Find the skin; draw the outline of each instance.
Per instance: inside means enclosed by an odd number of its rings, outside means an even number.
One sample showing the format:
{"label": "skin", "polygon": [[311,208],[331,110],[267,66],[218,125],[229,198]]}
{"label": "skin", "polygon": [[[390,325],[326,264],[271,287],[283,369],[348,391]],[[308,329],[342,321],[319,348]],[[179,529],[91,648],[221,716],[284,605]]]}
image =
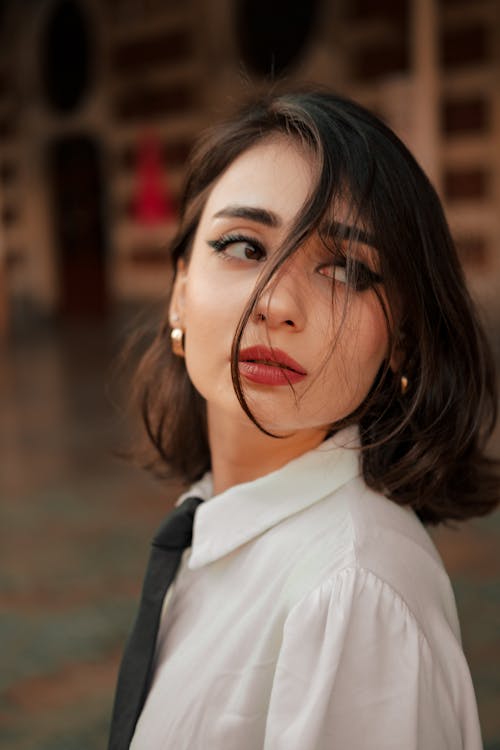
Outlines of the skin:
{"label": "skin", "polygon": [[[185,329],[185,360],[188,374],[197,390],[206,400],[214,489],[216,494],[236,484],[254,479],[280,467],[323,441],[330,424],[352,412],[365,398],[388,351],[388,326],[373,288],[351,293],[346,317],[343,307],[346,291],[345,272],[325,249],[318,237],[311,237],[287,263],[277,282],[262,297],[244,332],[241,349],[258,344],[279,348],[295,359],[308,375],[294,386],[269,386],[242,380],[250,409],[265,428],[283,437],[279,439],[264,435],[245,415],[234,393],[230,371],[230,354],[235,329],[263,268],[283,240],[312,188],[314,177],[313,159],[292,141],[282,136],[262,141],[239,156],[220,177],[209,196],[196,233],[188,266],[180,260],[170,308],[170,324]],[[276,218],[274,227],[250,217],[227,216],[236,207],[264,208]],[[375,249],[361,243],[354,252],[369,269],[376,271],[377,255]],[[218,252],[209,244],[239,234],[252,241],[234,241]],[[348,220],[341,205],[334,212],[336,221]],[[266,251],[256,248],[256,240]]]}

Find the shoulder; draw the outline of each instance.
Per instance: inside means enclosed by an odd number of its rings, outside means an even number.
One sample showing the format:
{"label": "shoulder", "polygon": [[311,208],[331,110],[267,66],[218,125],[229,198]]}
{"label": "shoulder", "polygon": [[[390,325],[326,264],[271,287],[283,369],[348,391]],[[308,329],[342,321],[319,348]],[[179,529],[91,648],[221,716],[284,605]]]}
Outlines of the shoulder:
{"label": "shoulder", "polygon": [[[314,695],[313,711],[323,736],[337,739],[336,746],[364,749],[368,735],[373,747],[396,748],[479,748],[479,731],[474,693],[467,664],[458,639],[441,611],[432,625],[419,619],[403,597],[378,575],[356,563],[340,570],[312,590],[295,605],[286,618],[276,671],[274,694],[276,706],[283,695],[287,706],[295,699],[296,711],[289,711],[290,722],[300,717],[306,691]],[[314,724],[313,718],[307,716],[307,727]]]}
{"label": "shoulder", "polygon": [[[368,488],[361,477],[356,477],[316,504],[296,523],[307,530],[308,546],[297,559],[289,578],[288,607],[282,626],[282,637],[273,691],[274,705],[286,714],[291,725],[302,718],[305,689],[316,698],[310,702],[314,716],[307,714],[303,726],[321,726],[321,736],[334,738],[341,747],[364,748],[367,736],[376,747],[480,748],[480,737],[473,687],[462,648],[454,598],[447,574],[429,535],[415,514]],[[296,711],[287,710],[295,698]]]}
{"label": "shoulder", "polygon": [[315,560],[322,560],[315,579],[311,579],[311,588],[303,593],[323,599],[328,595],[338,602],[346,600],[356,592],[359,601],[377,600],[392,601],[392,609],[411,617],[422,633],[432,633],[444,627],[460,640],[458,620],[452,587],[439,555],[426,530],[411,509],[400,506],[368,488],[361,477],[356,477],[323,500],[313,512],[317,516],[316,521],[322,520],[321,533],[313,552]]}

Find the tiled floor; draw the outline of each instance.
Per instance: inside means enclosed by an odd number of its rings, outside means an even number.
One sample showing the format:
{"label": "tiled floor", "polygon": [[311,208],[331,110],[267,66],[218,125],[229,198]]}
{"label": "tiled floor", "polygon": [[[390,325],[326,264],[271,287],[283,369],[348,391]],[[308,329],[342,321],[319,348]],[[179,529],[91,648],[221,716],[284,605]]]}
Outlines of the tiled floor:
{"label": "tiled floor", "polygon": [[[2,665],[0,672],[0,746],[13,750],[87,750],[104,747],[119,654],[134,612],[150,534],[177,492],[177,487],[162,487],[111,455],[128,427],[111,409],[110,361],[118,349],[120,326],[82,325],[55,330],[45,325],[0,352],[0,547],[1,551],[0,586]],[[453,580],[462,621],[463,637],[477,693],[486,748],[500,750],[500,512],[455,531],[441,531],[436,538]]]}

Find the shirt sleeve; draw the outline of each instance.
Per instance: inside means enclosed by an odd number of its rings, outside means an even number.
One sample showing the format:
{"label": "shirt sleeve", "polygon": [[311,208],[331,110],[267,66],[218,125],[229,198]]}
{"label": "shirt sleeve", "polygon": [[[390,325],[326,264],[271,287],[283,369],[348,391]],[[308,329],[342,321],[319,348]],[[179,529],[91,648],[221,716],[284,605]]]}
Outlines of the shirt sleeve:
{"label": "shirt sleeve", "polygon": [[[265,738],[264,750],[427,750],[482,750],[479,726],[473,722],[464,738],[463,717],[457,716],[456,695],[451,694],[448,681],[410,610],[394,590],[370,571],[355,569],[346,569],[313,591],[297,604],[287,618],[272,689]],[[473,702],[471,713],[475,716],[475,698],[470,684],[469,700]]]}

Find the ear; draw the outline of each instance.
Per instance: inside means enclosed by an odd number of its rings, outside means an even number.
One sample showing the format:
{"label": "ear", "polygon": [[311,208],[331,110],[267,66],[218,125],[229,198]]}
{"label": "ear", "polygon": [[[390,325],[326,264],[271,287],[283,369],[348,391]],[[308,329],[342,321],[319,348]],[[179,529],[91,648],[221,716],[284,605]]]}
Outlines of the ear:
{"label": "ear", "polygon": [[172,328],[179,327],[184,329],[185,305],[185,289],[187,278],[187,267],[184,259],[180,258],[177,263],[175,280],[173,286],[172,294],[169,309],[169,322]]}

